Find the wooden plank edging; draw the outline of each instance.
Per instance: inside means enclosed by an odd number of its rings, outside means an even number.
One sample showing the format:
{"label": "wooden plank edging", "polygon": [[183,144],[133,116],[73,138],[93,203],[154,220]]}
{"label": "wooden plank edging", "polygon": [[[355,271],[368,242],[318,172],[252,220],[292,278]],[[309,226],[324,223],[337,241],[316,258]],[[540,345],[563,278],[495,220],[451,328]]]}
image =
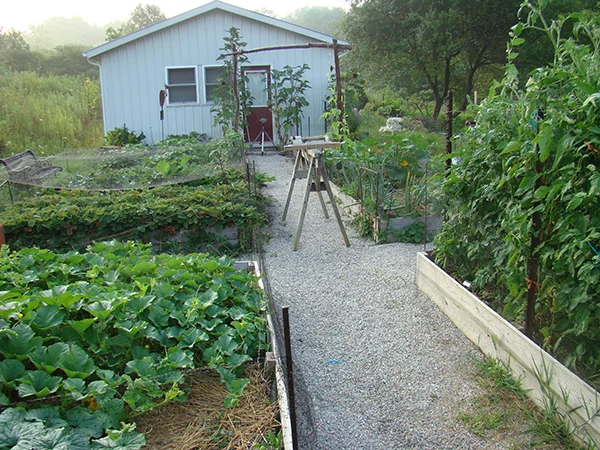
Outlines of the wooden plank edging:
{"label": "wooden plank edging", "polygon": [[433,300],[437,305],[474,344],[487,356],[503,362],[521,382],[529,397],[542,408],[555,406],[566,425],[583,444],[600,446],[600,394],[536,344],[441,269],[422,252],[417,254],[417,284],[420,290]]}
{"label": "wooden plank edging", "polygon": [[342,208],[349,216],[356,215],[356,216],[360,215],[360,206],[358,202],[352,197],[342,192],[338,186],[330,180],[330,184],[334,197],[337,197],[341,202]]}
{"label": "wooden plank edging", "polygon": [[[279,363],[279,349],[276,342],[272,319],[270,314],[267,314],[267,319],[268,327],[271,338],[271,343],[272,351],[275,357],[275,374],[279,409],[283,440],[283,446],[284,450],[293,450],[292,436],[292,432],[289,407],[287,389],[284,381],[285,377],[283,369]],[[264,284],[261,275],[259,265],[257,261],[236,261],[233,266],[239,269],[246,268],[259,278],[258,282],[260,289],[264,291]]]}

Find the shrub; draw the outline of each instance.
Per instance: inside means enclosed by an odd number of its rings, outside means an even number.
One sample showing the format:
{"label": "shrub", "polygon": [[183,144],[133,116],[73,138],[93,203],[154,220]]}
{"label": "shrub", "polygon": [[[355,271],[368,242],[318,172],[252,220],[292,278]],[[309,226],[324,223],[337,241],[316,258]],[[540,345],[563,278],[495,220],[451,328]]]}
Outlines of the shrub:
{"label": "shrub", "polygon": [[122,147],[128,144],[138,144],[142,142],[145,138],[143,131],[136,135],[135,132],[129,130],[125,124],[124,124],[122,128],[116,128],[108,132],[106,137],[106,141],[107,145]]}

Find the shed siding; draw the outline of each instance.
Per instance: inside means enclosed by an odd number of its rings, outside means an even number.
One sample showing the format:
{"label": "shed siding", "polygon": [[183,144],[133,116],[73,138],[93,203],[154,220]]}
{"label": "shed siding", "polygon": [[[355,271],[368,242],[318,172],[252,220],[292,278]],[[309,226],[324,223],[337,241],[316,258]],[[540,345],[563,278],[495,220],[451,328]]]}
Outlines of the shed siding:
{"label": "shed siding", "polygon": [[[218,137],[219,129],[214,127],[210,104],[204,104],[204,79],[203,66],[219,64],[217,59],[228,29],[234,26],[240,29],[242,38],[247,44],[246,49],[261,47],[312,42],[310,38],[288,31],[220,10],[214,10],[124,45],[101,55],[103,96],[106,132],[125,124],[130,130],[146,133],[146,143],[153,144],[162,139],[162,126],[164,126],[164,135],[189,133],[195,131]],[[276,69],[282,69],[285,65],[296,66],[307,63],[311,69],[305,74],[312,87],[306,94],[311,105],[305,109],[302,130],[302,134],[322,134],[325,130],[322,117],[323,101],[327,94],[327,77],[333,61],[332,51],[325,49],[308,49],[304,50],[284,50],[249,54],[249,63],[253,65],[268,65]],[[159,116],[159,91],[164,88],[166,67],[195,66],[197,71],[198,105],[165,105],[165,119],[162,125]]]}

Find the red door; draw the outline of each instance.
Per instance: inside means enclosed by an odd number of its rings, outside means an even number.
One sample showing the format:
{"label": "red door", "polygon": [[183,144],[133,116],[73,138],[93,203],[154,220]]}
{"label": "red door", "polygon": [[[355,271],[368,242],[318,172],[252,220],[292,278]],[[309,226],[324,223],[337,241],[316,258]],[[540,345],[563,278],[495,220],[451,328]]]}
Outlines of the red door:
{"label": "red door", "polygon": [[248,90],[253,98],[253,102],[250,113],[246,116],[247,124],[247,128],[244,132],[246,142],[262,141],[261,132],[264,128],[265,135],[264,142],[273,142],[273,119],[272,112],[268,105],[268,88],[270,84],[270,66],[253,66],[244,69],[244,74],[248,79]]}

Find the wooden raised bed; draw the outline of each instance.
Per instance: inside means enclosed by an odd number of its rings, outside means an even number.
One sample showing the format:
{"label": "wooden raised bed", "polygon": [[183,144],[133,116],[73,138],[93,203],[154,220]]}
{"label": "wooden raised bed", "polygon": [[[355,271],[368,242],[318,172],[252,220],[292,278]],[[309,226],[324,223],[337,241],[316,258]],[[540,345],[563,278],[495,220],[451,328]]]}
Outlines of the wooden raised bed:
{"label": "wooden raised bed", "polygon": [[600,394],[536,344],[446,273],[422,252],[417,255],[417,283],[420,290],[433,300],[437,305],[473,343],[479,347],[487,356],[503,362],[521,382],[523,388],[534,402],[543,408],[549,405],[555,405],[564,422],[579,440],[585,444],[600,445]]}

